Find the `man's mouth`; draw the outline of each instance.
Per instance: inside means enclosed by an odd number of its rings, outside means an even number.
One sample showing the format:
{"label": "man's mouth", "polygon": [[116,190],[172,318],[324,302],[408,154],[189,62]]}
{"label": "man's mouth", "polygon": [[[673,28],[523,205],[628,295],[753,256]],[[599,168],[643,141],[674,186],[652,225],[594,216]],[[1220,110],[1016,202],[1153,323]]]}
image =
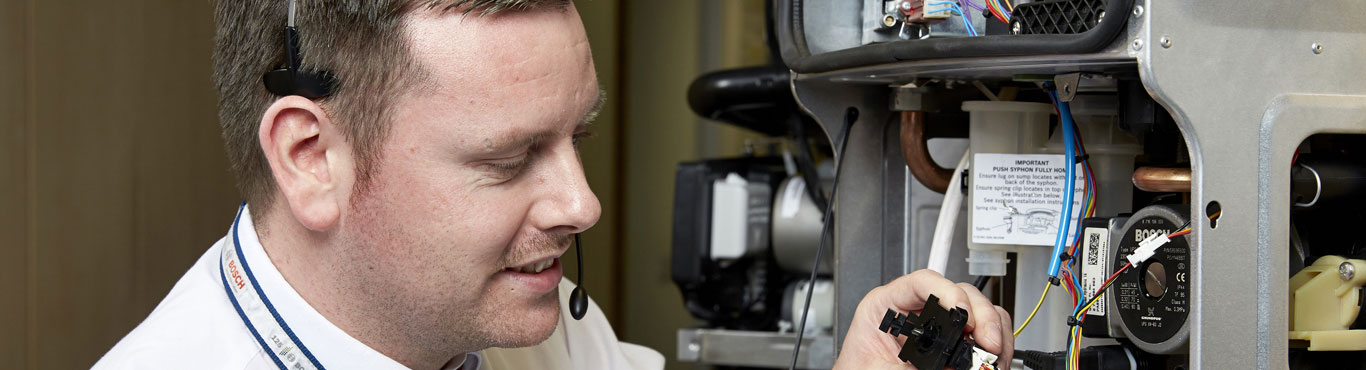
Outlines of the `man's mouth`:
{"label": "man's mouth", "polygon": [[522,273],[533,274],[539,273],[544,270],[554,265],[556,259],[552,258],[543,261],[530,263],[522,266],[505,268],[508,270]]}

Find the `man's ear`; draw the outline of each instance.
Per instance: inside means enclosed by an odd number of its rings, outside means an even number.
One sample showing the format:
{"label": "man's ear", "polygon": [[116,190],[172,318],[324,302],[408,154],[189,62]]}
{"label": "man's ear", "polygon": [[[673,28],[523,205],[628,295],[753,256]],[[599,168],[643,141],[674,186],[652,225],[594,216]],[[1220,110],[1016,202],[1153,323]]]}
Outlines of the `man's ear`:
{"label": "man's ear", "polygon": [[311,100],[296,95],[277,99],[263,114],[259,127],[258,138],[283,199],[296,220],[309,230],[324,231],[336,225],[354,180],[350,147],[322,108]]}

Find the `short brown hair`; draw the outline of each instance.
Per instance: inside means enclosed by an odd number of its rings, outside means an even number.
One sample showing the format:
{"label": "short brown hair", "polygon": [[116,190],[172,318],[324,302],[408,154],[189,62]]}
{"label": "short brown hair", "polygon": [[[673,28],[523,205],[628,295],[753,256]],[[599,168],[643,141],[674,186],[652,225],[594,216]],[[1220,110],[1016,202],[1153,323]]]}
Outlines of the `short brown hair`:
{"label": "short brown hair", "polygon": [[[545,7],[566,8],[571,0],[367,0],[305,1],[297,1],[296,26],[300,31],[300,51],[303,70],[327,70],[337,76],[332,95],[319,101],[346,136],[356,155],[356,191],[363,191],[373,173],[380,147],[388,133],[388,110],[394,99],[422,79],[423,69],[415,63],[402,34],[401,25],[405,16],[418,7],[484,15],[507,11],[522,11]],[[215,10],[216,32],[213,62],[215,82],[219,98],[219,118],[227,153],[239,192],[253,207],[253,212],[263,216],[273,197],[275,182],[258,139],[259,122],[264,112],[276,98],[264,88],[261,78],[264,73],[284,65],[285,56],[283,31],[286,21],[289,0],[218,0]]]}

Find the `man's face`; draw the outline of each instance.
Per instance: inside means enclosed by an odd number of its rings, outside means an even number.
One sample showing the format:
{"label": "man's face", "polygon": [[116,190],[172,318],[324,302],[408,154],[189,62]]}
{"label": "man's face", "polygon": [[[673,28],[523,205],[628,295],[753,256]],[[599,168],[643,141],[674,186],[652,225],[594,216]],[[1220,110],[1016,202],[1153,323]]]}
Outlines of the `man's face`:
{"label": "man's face", "polygon": [[381,149],[377,170],[369,188],[357,194],[342,220],[342,235],[368,266],[356,266],[356,273],[367,276],[371,296],[395,308],[385,320],[404,320],[408,333],[434,341],[473,341],[476,345],[505,347],[528,346],[544,340],[553,331],[559,312],[557,285],[563,273],[557,258],[570,247],[571,235],[589,229],[600,217],[600,205],[586,183],[576,147],[576,138],[586,132],[585,120],[601,99],[588,44],[578,13],[572,7],[565,11],[554,9],[479,16],[421,10],[410,17],[404,29],[417,63],[428,72],[426,84],[395,103],[390,134]]}

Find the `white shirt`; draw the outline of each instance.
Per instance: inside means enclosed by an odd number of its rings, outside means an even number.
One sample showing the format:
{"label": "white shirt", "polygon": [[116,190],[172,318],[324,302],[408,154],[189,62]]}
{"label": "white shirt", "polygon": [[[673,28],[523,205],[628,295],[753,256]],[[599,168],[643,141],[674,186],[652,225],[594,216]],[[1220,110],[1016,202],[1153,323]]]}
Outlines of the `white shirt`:
{"label": "white shirt", "polygon": [[[94,369],[281,369],[285,363],[276,363],[278,356],[262,347],[258,334],[269,332],[268,327],[277,323],[256,321],[255,330],[249,328],[246,314],[241,314],[230,295],[224,271],[224,247],[232,255],[234,246],[251,282],[267,299],[283,328],[292,333],[304,350],[288,353],[308,356],[290,357],[305,366],[315,363],[325,369],[402,369],[406,367],[350,336],[334,325],[304,301],[273,265],[260,243],[247,207],[243,206],[234,228],[207,251],[176,284],[168,295],[141,324],[121,340],[95,364]],[[535,346],[515,349],[491,348],[454,359],[442,369],[485,370],[523,369],[663,369],[664,359],[659,353],[645,347],[619,342],[598,306],[593,302],[583,320],[568,318],[568,297],[575,285],[563,279],[560,284],[561,315],[555,331],[548,340]]]}

